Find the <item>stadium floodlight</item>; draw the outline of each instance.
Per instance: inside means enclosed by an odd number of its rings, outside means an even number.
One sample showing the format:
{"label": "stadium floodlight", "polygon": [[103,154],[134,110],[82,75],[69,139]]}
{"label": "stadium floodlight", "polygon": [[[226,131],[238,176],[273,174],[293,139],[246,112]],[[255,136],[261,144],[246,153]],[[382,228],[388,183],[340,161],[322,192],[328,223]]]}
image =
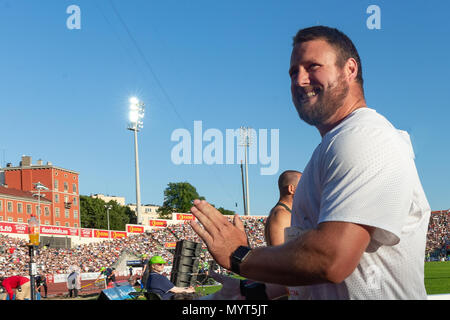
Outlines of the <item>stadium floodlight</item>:
{"label": "stadium floodlight", "polygon": [[137,132],[143,128],[144,108],[144,103],[136,97],[131,97],[129,100],[130,105],[129,106],[129,122],[128,130],[134,131],[135,158],[135,164],[136,186],[136,213],[138,225],[141,222],[140,207],[140,192],[139,169],[138,151]]}
{"label": "stadium floodlight", "polygon": [[50,190],[46,186],[39,182],[35,183],[32,184],[34,185],[36,190],[38,190],[38,192],[37,194],[33,194],[33,196],[37,196],[38,198],[38,220],[40,226],[41,207],[40,202],[41,196],[45,196],[45,194],[41,194],[41,191],[44,190]]}
{"label": "stadium floodlight", "polygon": [[141,101],[135,97],[133,97],[129,99],[130,104],[129,107],[129,121],[130,121],[128,129],[138,131],[143,128],[143,120],[145,112],[144,105]]}
{"label": "stadium floodlight", "polygon": [[247,155],[249,146],[252,144],[252,133],[251,128],[247,127],[240,127],[240,134],[241,140],[240,145],[244,147],[245,149],[245,176],[246,180],[245,184],[246,186],[246,190],[244,196],[244,197],[246,201],[244,201],[244,214],[246,215],[250,215],[250,202],[249,193],[248,172],[248,164]]}

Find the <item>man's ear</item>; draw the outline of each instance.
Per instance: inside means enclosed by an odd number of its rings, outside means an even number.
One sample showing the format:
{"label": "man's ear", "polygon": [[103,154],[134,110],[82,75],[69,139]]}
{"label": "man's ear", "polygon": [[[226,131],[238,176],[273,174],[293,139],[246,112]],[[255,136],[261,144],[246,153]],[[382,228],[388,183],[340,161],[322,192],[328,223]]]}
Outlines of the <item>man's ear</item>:
{"label": "man's ear", "polygon": [[293,194],[291,195],[295,194],[296,188],[297,187],[291,184],[288,185],[288,190],[289,194]]}
{"label": "man's ear", "polygon": [[347,78],[350,82],[356,80],[358,73],[358,65],[355,59],[353,58],[349,58],[346,63],[344,67],[344,71]]}

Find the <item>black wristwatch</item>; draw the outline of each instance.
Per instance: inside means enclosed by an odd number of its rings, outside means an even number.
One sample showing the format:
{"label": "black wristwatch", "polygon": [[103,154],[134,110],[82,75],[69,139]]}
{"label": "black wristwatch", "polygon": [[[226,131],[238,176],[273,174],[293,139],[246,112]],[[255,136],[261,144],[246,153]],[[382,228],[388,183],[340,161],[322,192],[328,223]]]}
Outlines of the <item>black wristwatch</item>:
{"label": "black wristwatch", "polygon": [[231,262],[231,269],[234,273],[239,274],[240,274],[240,265],[248,255],[250,253],[251,249],[251,248],[243,246],[239,246],[232,254],[230,258]]}

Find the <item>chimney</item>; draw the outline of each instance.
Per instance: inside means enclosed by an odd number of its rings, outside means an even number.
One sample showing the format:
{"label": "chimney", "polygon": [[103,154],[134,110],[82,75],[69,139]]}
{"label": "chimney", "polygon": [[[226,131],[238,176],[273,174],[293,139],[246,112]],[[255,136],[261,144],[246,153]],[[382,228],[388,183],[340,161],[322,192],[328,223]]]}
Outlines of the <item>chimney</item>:
{"label": "chimney", "polygon": [[37,162],[37,165],[42,166],[43,164],[43,160],[39,159]]}
{"label": "chimney", "polygon": [[22,167],[27,166],[31,166],[31,157],[29,156],[22,156],[22,161],[20,162],[20,166]]}

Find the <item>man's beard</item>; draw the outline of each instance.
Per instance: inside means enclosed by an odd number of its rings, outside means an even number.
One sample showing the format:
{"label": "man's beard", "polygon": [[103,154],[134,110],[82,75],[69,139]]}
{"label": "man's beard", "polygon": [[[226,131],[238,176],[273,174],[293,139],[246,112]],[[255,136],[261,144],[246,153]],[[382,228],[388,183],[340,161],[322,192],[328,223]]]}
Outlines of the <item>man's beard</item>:
{"label": "man's beard", "polygon": [[340,75],[334,84],[334,86],[330,85],[327,88],[325,92],[321,87],[318,93],[316,90],[317,98],[316,102],[311,104],[309,101],[302,101],[301,95],[299,91],[304,89],[296,88],[297,92],[293,98],[293,101],[296,108],[301,119],[307,123],[313,126],[321,125],[325,124],[328,119],[335,114],[335,113],[343,104],[343,102],[349,91],[349,87],[344,79],[344,75]]}

